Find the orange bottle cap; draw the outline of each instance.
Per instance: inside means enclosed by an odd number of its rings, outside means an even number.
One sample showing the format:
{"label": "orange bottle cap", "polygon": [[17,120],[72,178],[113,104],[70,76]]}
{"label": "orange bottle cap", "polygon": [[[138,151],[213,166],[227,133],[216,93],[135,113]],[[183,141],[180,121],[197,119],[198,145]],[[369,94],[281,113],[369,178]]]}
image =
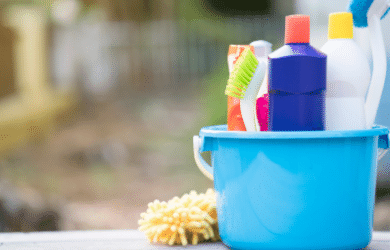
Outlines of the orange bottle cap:
{"label": "orange bottle cap", "polygon": [[285,31],[285,42],[286,44],[291,43],[309,43],[310,41],[310,17],[306,15],[289,15],[291,16],[286,16]]}

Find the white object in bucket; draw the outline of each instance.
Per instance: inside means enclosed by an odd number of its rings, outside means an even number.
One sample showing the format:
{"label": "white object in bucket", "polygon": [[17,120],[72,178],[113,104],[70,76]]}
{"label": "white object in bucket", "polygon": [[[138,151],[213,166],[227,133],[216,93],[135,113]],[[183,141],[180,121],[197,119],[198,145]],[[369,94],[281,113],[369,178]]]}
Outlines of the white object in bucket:
{"label": "white object in bucket", "polygon": [[[262,40],[258,40],[251,43],[249,44],[254,47],[255,55],[259,62],[260,61],[264,61],[268,64],[268,56],[272,51],[272,44],[266,41]],[[268,94],[268,67],[267,65],[266,70],[265,77],[258,93],[257,98],[261,97],[265,94]]]}
{"label": "white object in bucket", "polygon": [[358,45],[353,41],[352,22],[352,13],[334,13],[329,16],[329,40],[321,49],[327,56],[327,80],[326,109],[326,130],[340,130],[363,129],[367,128],[365,104],[365,98],[370,81],[370,69],[368,60]]}
{"label": "white object in bucket", "polygon": [[252,78],[245,92],[244,97],[240,101],[240,108],[246,129],[248,132],[260,131],[259,123],[257,118],[256,111],[256,105],[257,95],[261,86],[264,81],[266,72],[267,65],[265,61],[259,61],[258,65]]}
{"label": "white object in bucket", "polygon": [[[264,62],[266,66],[264,79],[261,85],[257,95],[256,100],[256,102],[258,98],[264,97],[264,95],[268,94],[268,56],[272,51],[272,44],[266,41],[262,40],[258,40],[251,43],[249,44],[254,47],[255,55],[259,62]],[[260,123],[257,119],[256,124],[256,131],[260,131]],[[256,117],[258,117],[259,109],[259,107],[256,107]],[[261,107],[260,107],[261,110],[263,108]]]}

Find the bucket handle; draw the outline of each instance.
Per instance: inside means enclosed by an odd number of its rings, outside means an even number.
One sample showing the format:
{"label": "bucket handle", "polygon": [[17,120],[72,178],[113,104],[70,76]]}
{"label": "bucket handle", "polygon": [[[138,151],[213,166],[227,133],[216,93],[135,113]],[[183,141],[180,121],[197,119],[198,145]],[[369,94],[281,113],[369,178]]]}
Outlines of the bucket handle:
{"label": "bucket handle", "polygon": [[203,158],[200,153],[200,148],[202,144],[202,139],[200,139],[196,134],[193,138],[193,145],[194,155],[195,161],[197,165],[200,170],[205,176],[211,180],[213,180],[213,169]]}
{"label": "bucket handle", "polygon": [[379,148],[378,150],[378,154],[377,161],[381,160],[389,150],[390,149],[385,149]]}
{"label": "bucket handle", "polygon": [[381,160],[386,154],[389,151],[390,147],[389,147],[390,145],[389,134],[382,134],[384,135],[380,135],[378,139],[378,152],[377,161]]}

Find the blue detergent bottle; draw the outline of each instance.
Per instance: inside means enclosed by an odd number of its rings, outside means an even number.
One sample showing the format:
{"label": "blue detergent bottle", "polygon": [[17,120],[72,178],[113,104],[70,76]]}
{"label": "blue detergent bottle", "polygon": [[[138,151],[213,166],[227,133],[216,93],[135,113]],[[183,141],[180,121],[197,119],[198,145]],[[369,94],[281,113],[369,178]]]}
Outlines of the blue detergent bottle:
{"label": "blue detergent bottle", "polygon": [[310,45],[310,17],[306,15],[292,15],[286,17],[285,36],[285,45],[269,55],[269,131],[312,131],[325,129],[325,105],[326,83],[326,55]]}

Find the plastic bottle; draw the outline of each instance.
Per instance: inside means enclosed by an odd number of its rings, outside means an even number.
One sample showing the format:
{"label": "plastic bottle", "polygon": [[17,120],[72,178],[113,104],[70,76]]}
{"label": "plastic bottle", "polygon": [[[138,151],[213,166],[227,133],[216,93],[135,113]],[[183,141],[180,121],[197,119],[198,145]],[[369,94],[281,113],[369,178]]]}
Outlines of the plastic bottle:
{"label": "plastic bottle", "polygon": [[[265,78],[261,86],[257,97],[256,106],[256,112],[257,118],[259,123],[260,131],[268,131],[268,125],[269,107],[268,84],[268,72],[267,70]],[[254,47],[255,55],[260,62],[262,60],[268,62],[268,56],[272,50],[272,44],[266,41],[262,40],[258,40],[249,44]]]}
{"label": "plastic bottle", "polygon": [[370,69],[368,60],[359,46],[353,40],[353,18],[351,13],[343,12],[330,14],[329,19],[328,42],[320,49],[328,55],[327,76],[326,113],[326,130],[341,130],[366,129],[365,109],[364,108],[366,94],[370,81]]}
{"label": "plastic bottle", "polygon": [[[242,116],[240,106],[240,99],[235,97],[228,96],[227,119],[228,131],[246,131],[246,129]],[[231,73],[236,62],[239,57],[244,50],[249,47],[254,54],[254,47],[249,45],[231,45],[229,46],[228,57],[228,63],[229,73]]]}
{"label": "plastic bottle", "polygon": [[310,40],[310,17],[305,15],[294,15],[286,17],[285,38],[285,45],[269,55],[269,118],[268,131],[301,131],[324,130],[325,126],[325,107],[326,73],[326,55],[317,50],[309,44]]}

